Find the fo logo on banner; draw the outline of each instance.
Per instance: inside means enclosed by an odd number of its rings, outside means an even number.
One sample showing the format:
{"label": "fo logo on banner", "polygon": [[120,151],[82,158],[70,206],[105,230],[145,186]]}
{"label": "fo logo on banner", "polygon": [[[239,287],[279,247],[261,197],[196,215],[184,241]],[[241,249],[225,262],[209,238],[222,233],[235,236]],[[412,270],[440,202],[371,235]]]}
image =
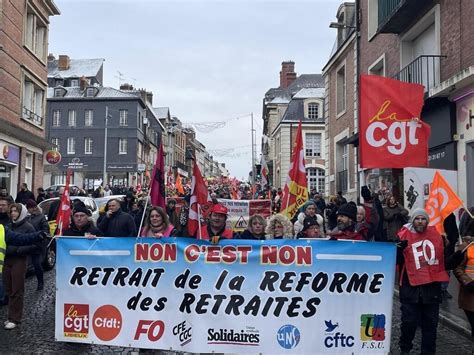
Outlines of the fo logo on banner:
{"label": "fo logo on banner", "polygon": [[300,340],[300,333],[299,329],[292,325],[283,325],[278,331],[277,334],[277,340],[280,346],[284,348],[285,349],[291,349],[295,348],[298,344]]}
{"label": "fo logo on banner", "polygon": [[89,329],[89,305],[85,304],[64,304],[64,337],[86,338],[88,337]]}
{"label": "fo logo on banner", "polygon": [[93,326],[94,332],[99,339],[103,341],[108,341],[112,340],[116,338],[120,332],[122,327],[122,316],[119,310],[115,306],[111,305],[105,305],[98,308],[95,312],[93,316]]}
{"label": "fo logo on banner", "polygon": [[384,314],[361,314],[361,321],[360,336],[362,343],[362,349],[384,349],[385,332],[385,328],[386,320]]}

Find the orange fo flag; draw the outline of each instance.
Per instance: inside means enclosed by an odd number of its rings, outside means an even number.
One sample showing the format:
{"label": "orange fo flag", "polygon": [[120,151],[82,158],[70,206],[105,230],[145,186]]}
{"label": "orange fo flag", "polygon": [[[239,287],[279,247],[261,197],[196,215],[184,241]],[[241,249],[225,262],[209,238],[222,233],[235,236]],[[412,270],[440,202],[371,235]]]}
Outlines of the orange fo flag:
{"label": "orange fo flag", "polygon": [[181,176],[180,176],[178,172],[178,175],[176,179],[175,185],[176,191],[180,194],[184,195],[184,188],[183,188]]}
{"label": "orange fo flag", "polygon": [[304,156],[302,134],[302,125],[300,120],[298,127],[295,144],[285,187],[283,193],[282,200],[281,213],[285,215],[290,219],[296,214],[298,210],[309,198],[307,186],[307,180],[304,162]]}
{"label": "orange fo flag", "polygon": [[437,170],[431,184],[430,194],[425,206],[425,208],[428,213],[430,220],[429,226],[434,226],[440,234],[444,232],[443,223],[445,218],[449,216],[455,210],[463,206],[463,202],[462,201],[453,190],[449,184],[441,174]]}

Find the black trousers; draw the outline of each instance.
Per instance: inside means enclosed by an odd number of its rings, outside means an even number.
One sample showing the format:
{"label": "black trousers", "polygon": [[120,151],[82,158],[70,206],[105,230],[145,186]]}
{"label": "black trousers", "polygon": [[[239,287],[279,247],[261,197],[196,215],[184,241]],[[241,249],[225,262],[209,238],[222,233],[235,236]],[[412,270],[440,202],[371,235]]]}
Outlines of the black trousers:
{"label": "black trousers", "polygon": [[474,312],[466,310],[464,310],[465,313],[467,317],[471,327],[471,335],[474,340]]}
{"label": "black trousers", "polygon": [[402,320],[401,327],[401,334],[399,342],[400,350],[404,352],[409,352],[412,348],[412,343],[418,327],[420,325],[422,334],[421,353],[423,355],[431,355],[436,353],[436,343],[437,329],[439,314],[439,304],[426,304],[418,303],[414,304],[406,303],[401,303],[401,316]]}
{"label": "black trousers", "polygon": [[43,284],[44,280],[43,273],[43,269],[41,263],[41,255],[39,254],[32,254],[31,257],[32,262],[34,269],[35,274],[37,278],[38,284]]}

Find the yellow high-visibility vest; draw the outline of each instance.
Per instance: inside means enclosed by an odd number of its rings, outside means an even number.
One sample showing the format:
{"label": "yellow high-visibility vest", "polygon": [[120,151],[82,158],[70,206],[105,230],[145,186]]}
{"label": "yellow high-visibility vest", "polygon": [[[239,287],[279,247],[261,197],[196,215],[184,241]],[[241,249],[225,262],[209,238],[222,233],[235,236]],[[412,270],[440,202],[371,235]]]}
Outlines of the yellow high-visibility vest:
{"label": "yellow high-visibility vest", "polygon": [[5,231],[4,227],[1,223],[0,226],[0,273],[2,272],[3,268],[6,251],[6,248]]}

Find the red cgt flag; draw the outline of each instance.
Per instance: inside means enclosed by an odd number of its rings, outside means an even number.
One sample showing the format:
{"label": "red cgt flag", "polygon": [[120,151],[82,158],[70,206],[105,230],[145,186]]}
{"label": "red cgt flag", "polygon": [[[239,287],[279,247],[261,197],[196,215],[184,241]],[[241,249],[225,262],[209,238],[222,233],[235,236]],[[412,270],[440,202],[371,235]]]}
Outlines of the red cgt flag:
{"label": "red cgt flag", "polygon": [[151,204],[154,206],[158,206],[164,208],[166,207],[165,198],[165,192],[164,169],[164,155],[163,146],[161,142],[158,153],[151,177],[151,187],[150,192]]}
{"label": "red cgt flag", "polygon": [[208,190],[200,171],[197,165],[195,160],[193,160],[193,169],[192,180],[191,193],[189,213],[188,224],[188,232],[190,236],[195,236],[200,228],[200,216],[202,216],[202,208],[206,206],[211,200],[209,195]]}
{"label": "red cgt flag", "polygon": [[295,144],[289,171],[285,187],[283,193],[282,200],[281,213],[285,215],[290,219],[296,214],[298,209],[307,201],[309,197],[308,193],[306,172],[304,162],[304,156],[302,134],[302,125],[300,120],[298,127]]}
{"label": "red cgt flag", "polygon": [[71,214],[70,199],[70,190],[69,192],[71,174],[73,170],[69,169],[67,171],[65,189],[63,195],[61,196],[59,208],[56,218],[57,227],[56,232],[56,236],[61,236],[64,230],[68,228],[69,226]]}
{"label": "red cgt flag", "polygon": [[430,134],[430,126],[420,120],[420,116],[423,103],[424,90],[423,85],[407,83],[383,77],[371,75],[361,75],[361,89],[360,100],[361,104],[360,123],[360,164],[362,168],[389,168],[428,167],[428,141]]}
{"label": "red cgt flag", "polygon": [[440,234],[444,232],[443,223],[445,218],[449,216],[455,210],[463,206],[463,202],[462,201],[453,190],[449,184],[441,174],[436,170],[430,189],[430,194],[425,206],[425,208],[429,215],[430,219],[430,226],[434,226]]}

